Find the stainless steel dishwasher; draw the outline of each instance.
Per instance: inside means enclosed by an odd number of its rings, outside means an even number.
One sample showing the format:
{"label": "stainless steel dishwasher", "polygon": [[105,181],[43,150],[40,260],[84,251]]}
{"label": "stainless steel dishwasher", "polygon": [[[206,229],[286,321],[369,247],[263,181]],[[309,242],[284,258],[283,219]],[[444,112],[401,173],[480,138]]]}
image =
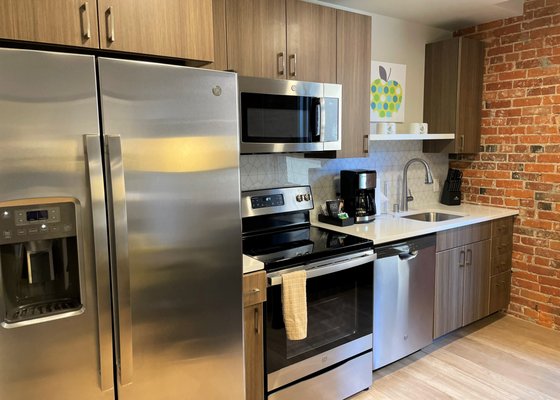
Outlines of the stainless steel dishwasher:
{"label": "stainless steel dishwasher", "polygon": [[374,302],[373,343],[373,370],[377,369],[406,356],[432,343],[435,281],[435,255],[436,235],[428,235],[400,242],[380,246],[375,249],[378,258],[374,263]]}

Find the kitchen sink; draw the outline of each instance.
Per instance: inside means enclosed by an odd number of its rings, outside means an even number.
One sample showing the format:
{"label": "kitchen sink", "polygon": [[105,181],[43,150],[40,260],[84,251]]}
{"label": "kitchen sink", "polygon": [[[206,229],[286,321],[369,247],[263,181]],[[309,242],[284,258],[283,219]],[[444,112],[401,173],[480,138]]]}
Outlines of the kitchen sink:
{"label": "kitchen sink", "polygon": [[403,216],[401,218],[411,219],[420,221],[429,222],[437,222],[449,220],[462,217],[463,215],[450,214],[437,212],[425,212]]}

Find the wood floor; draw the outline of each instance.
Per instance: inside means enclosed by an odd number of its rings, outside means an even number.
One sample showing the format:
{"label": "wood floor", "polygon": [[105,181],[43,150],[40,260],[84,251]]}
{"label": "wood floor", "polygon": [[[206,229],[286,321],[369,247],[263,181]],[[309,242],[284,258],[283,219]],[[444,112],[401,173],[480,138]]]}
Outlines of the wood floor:
{"label": "wood floor", "polygon": [[406,358],[377,371],[373,375],[373,385],[370,390],[351,397],[351,400],[383,400],[416,399],[420,400],[449,399],[482,399],[486,400],[503,399],[560,399],[560,333],[546,329],[510,316],[501,315],[499,313],[442,337],[426,348]]}

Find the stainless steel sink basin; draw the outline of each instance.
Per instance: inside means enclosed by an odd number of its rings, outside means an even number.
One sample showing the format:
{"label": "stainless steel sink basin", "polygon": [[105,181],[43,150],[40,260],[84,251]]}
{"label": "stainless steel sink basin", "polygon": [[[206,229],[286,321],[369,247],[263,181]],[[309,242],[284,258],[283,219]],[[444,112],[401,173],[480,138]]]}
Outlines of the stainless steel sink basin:
{"label": "stainless steel sink basin", "polygon": [[425,212],[421,213],[402,216],[402,218],[410,219],[427,222],[437,222],[449,220],[462,217],[462,215],[451,214],[435,212]]}

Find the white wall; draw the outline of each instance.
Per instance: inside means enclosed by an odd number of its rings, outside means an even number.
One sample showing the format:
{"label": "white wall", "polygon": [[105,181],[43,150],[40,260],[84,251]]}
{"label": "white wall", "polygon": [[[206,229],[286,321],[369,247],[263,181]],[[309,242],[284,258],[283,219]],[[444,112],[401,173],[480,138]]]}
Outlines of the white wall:
{"label": "white wall", "polygon": [[423,122],[423,105],[425,44],[452,37],[452,32],[426,26],[394,18],[372,14],[372,60],[403,64],[407,66],[405,105],[405,126],[410,122]]}

